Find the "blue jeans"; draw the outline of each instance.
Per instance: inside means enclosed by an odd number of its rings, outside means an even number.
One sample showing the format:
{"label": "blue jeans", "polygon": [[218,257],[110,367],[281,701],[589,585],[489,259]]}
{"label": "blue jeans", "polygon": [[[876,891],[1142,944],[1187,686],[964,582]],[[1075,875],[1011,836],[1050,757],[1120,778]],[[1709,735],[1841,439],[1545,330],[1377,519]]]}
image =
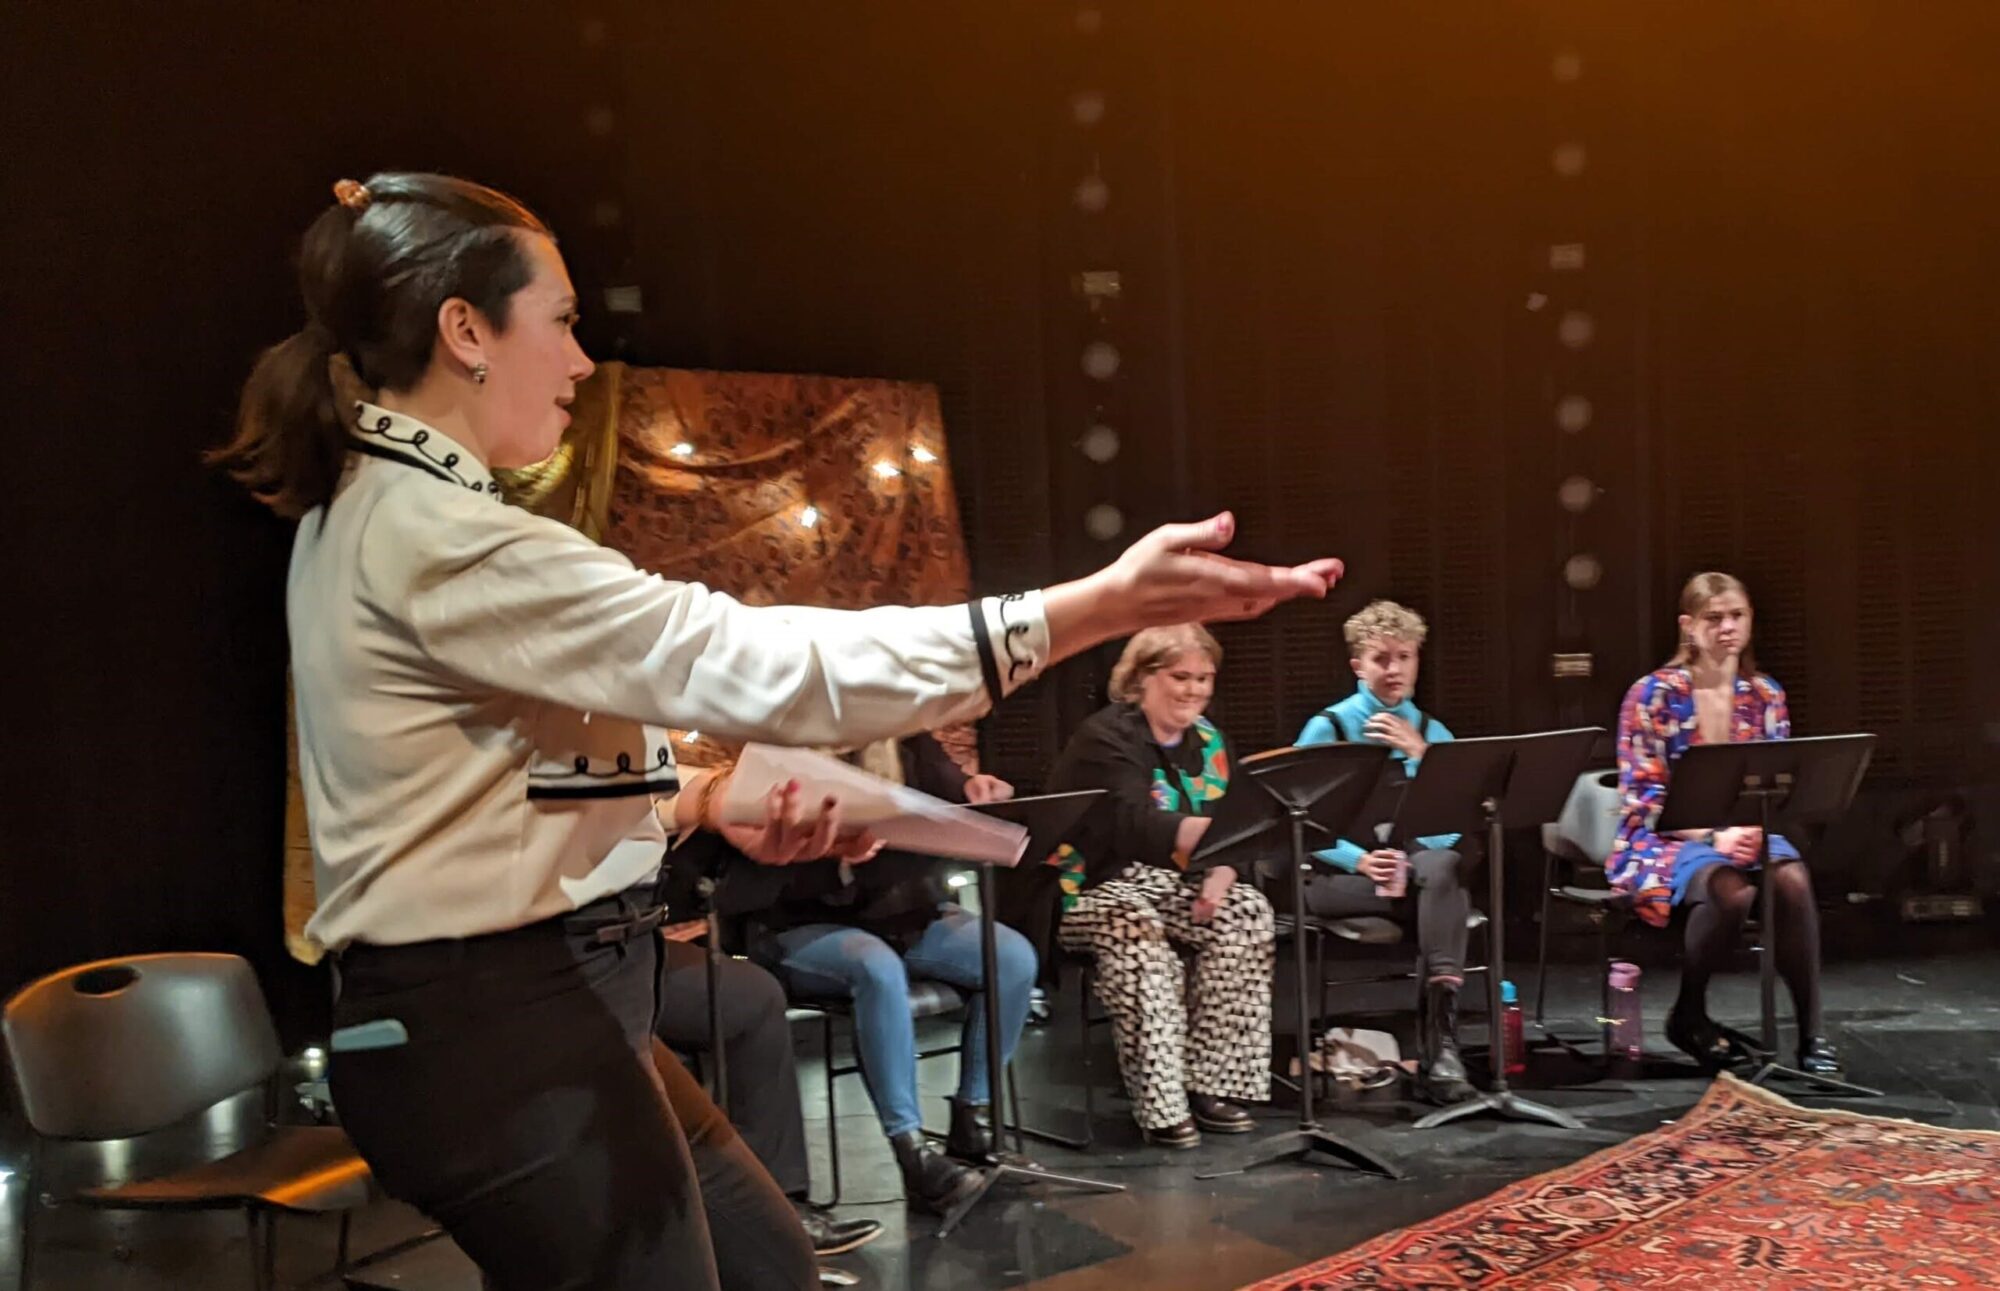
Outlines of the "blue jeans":
{"label": "blue jeans", "polygon": [[[958,1098],[975,1106],[990,1104],[980,947],[977,917],[957,905],[945,905],[907,953],[901,953],[870,931],[838,924],[808,924],[774,934],[779,970],[798,996],[851,996],[859,1057],[884,1132],[891,1137],[922,1128],[917,1091],[915,1026],[910,1012],[908,986],[911,979],[931,979],[974,992],[964,1023]],[[1005,925],[996,928],[997,967],[1000,975],[999,1022],[1003,1063],[1012,1056],[1025,1024],[1038,961],[1030,942]]]}

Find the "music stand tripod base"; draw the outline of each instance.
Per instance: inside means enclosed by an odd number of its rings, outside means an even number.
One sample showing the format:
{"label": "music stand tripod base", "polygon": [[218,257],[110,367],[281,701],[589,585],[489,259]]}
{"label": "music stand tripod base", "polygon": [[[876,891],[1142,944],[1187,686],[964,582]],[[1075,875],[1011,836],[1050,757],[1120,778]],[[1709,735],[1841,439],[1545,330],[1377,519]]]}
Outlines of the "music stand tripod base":
{"label": "music stand tripod base", "polygon": [[972,1210],[996,1184],[1005,1179],[1027,1183],[1057,1184],[1099,1193],[1126,1192],[1125,1185],[1060,1174],[1033,1165],[1002,1162],[980,1169],[980,1184],[942,1218],[937,1235],[941,1238],[948,1235]]}
{"label": "music stand tripod base", "polygon": [[1195,1173],[1196,1180],[1207,1180],[1242,1173],[1259,1165],[1295,1159],[1314,1164],[1343,1165],[1394,1180],[1405,1178],[1404,1173],[1393,1163],[1358,1145],[1318,1127],[1298,1128],[1265,1138],[1231,1163],[1212,1170]]}
{"label": "music stand tripod base", "polygon": [[1811,1090],[1796,1091],[1803,1095],[1874,1097],[1885,1097],[1882,1091],[1863,1086],[1834,1077],[1815,1075],[1771,1061],[1766,1061],[1747,1079],[1747,1083],[1762,1086],[1767,1080],[1782,1079],[1812,1086]]}
{"label": "music stand tripod base", "polygon": [[1428,1114],[1415,1122],[1415,1129],[1436,1128],[1466,1116],[1489,1112],[1516,1120],[1541,1121],[1566,1130],[1580,1130],[1585,1128],[1582,1122],[1567,1113],[1519,1096],[1508,1089],[1499,1089],[1484,1093]]}
{"label": "music stand tripod base", "polygon": [[[981,804],[975,810],[1025,826],[1030,832],[1029,853],[1039,856],[1052,852],[1063,835],[1074,826],[1088,805],[1104,796],[1102,791],[1085,791]],[[1101,1193],[1125,1192],[1127,1186],[1056,1173],[1028,1163],[998,1160],[980,1170],[980,1184],[942,1218],[937,1235],[945,1238],[1001,1180],[1056,1184]],[[979,928],[983,982],[999,982],[995,929],[998,902],[993,865],[978,866]],[[1006,1127],[1002,1107],[1005,1088],[998,1009],[990,1004],[984,1011],[989,1092],[994,1101],[994,1143],[996,1150]]]}

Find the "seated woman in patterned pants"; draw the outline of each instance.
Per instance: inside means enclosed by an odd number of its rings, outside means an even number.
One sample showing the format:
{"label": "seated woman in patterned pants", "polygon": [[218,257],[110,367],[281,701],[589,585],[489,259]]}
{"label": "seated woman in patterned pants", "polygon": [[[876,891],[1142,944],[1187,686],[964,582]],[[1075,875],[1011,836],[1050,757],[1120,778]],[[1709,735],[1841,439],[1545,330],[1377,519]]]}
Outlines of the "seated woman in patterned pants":
{"label": "seated woman in patterned pants", "polygon": [[1203,717],[1222,652],[1212,636],[1197,624],[1142,631],[1129,642],[1111,677],[1112,704],[1085,721],[1064,751],[1051,777],[1051,791],[1106,789],[1108,798],[1060,854],[1066,905],[1058,934],[1063,947],[1094,955],[1097,993],[1113,1019],[1122,1076],[1146,1141],[1179,1148],[1196,1146],[1201,1132],[1246,1133],[1254,1123],[1240,1102],[1268,1098],[1274,937],[1272,908],[1263,894],[1225,865],[1205,868],[1190,859],[1228,785],[1229,767],[1222,733]]}

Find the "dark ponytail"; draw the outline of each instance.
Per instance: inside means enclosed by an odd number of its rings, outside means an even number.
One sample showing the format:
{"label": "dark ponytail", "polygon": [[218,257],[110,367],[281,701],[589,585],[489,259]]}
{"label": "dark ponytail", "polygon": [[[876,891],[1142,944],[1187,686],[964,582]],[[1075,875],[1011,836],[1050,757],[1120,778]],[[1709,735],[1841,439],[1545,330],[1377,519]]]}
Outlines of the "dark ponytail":
{"label": "dark ponytail", "polygon": [[376,389],[409,390],[425,375],[435,347],[437,311],[447,299],[463,298],[504,333],[512,297],[533,275],[519,232],[552,236],[541,219],[508,195],[457,178],[418,173],[383,173],[359,185],[345,179],[334,187],[338,202],[312,221],[301,244],[299,279],[308,322],[300,332],[261,353],[243,390],[233,439],[208,453],[206,460],[221,467],[279,515],[295,519],[330,500],[346,459],[352,398]]}

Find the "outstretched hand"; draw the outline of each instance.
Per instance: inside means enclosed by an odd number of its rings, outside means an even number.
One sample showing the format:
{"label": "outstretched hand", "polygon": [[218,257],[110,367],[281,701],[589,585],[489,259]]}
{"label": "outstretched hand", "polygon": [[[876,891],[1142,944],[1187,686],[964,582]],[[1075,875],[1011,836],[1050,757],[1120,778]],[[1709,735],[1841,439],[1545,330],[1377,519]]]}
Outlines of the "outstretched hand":
{"label": "outstretched hand", "polygon": [[1343,561],[1329,557],[1290,567],[1272,566],[1226,557],[1219,553],[1235,538],[1235,517],[1226,511],[1204,522],[1163,525],[1137,540],[1107,570],[1110,597],[1131,615],[1135,627],[1187,622],[1207,622],[1256,618],[1282,602],[1302,597],[1323,598],[1344,573]]}
{"label": "outstretched hand", "polygon": [[1111,564],[1086,577],[1048,589],[1043,595],[1053,663],[1100,643],[1150,627],[1189,622],[1214,622],[1256,618],[1282,602],[1304,597],[1323,598],[1345,572],[1342,561],[1328,557],[1289,567],[1264,565],[1219,554],[1235,536],[1235,517],[1226,511],[1200,523],[1165,525],[1141,537]]}

